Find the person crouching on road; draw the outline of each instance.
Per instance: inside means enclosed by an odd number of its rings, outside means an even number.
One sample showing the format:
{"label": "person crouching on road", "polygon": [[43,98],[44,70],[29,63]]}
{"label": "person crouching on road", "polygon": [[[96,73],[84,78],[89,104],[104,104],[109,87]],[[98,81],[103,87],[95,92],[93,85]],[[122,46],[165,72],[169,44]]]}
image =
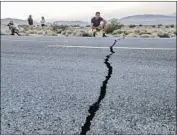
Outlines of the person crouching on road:
{"label": "person crouching on road", "polygon": [[105,34],[105,33],[107,29],[107,24],[106,20],[101,17],[100,16],[100,12],[96,12],[95,15],[96,16],[91,19],[91,25],[93,33],[94,38],[96,34],[96,32],[97,32],[101,30],[103,30],[103,34],[102,37],[107,37]]}
{"label": "person crouching on road", "polygon": [[9,30],[11,30],[11,35],[15,35],[15,32],[18,36],[22,36],[19,34],[19,30],[17,25],[12,22],[14,21],[11,21],[6,25],[9,26]]}

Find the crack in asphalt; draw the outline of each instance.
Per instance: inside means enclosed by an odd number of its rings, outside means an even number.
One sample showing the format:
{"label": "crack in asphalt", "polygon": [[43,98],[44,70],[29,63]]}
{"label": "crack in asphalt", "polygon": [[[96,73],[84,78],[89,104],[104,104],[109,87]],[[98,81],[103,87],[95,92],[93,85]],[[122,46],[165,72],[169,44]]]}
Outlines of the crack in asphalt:
{"label": "crack in asphalt", "polygon": [[82,129],[80,135],[86,135],[87,131],[89,131],[90,130],[91,122],[94,117],[96,113],[99,109],[101,101],[103,100],[106,94],[106,90],[108,82],[111,77],[111,75],[113,71],[113,69],[110,63],[109,64],[109,60],[112,54],[113,56],[113,53],[115,53],[113,50],[113,46],[116,44],[117,40],[115,40],[113,44],[113,45],[110,46],[110,51],[111,53],[107,55],[105,59],[104,58],[104,62],[107,68],[108,68],[108,72],[107,77],[106,75],[104,82],[103,80],[102,85],[100,89],[100,94],[98,99],[95,103],[90,106],[88,111],[89,113],[89,114],[86,118],[85,124],[82,127]]}

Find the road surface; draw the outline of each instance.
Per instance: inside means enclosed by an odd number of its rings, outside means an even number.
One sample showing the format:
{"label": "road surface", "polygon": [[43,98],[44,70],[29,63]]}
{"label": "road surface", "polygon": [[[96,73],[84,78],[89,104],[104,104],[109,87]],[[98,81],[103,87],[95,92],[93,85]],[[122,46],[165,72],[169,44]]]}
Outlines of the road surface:
{"label": "road surface", "polygon": [[110,47],[114,42],[116,38],[104,38],[48,37],[35,37],[1,36],[1,121],[1,133],[6,134],[96,134],[175,134],[176,130],[176,39],[138,39],[130,38],[118,41],[110,52]]}

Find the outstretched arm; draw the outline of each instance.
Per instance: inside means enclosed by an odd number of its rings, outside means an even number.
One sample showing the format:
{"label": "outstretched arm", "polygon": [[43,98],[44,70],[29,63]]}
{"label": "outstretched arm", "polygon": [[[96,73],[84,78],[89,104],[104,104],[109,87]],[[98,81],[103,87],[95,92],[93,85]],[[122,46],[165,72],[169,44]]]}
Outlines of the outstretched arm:
{"label": "outstretched arm", "polygon": [[108,22],[106,20],[102,18],[102,20],[104,23],[105,24]]}

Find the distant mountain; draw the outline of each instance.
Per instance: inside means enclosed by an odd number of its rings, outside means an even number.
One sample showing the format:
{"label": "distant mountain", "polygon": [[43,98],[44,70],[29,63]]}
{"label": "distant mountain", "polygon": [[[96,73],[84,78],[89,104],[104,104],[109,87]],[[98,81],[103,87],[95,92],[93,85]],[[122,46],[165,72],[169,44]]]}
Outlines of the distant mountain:
{"label": "distant mountain", "polygon": [[15,22],[13,23],[22,24],[26,23],[27,25],[27,21],[22,20],[18,19],[8,18],[3,18],[5,19],[1,19],[1,23],[2,25],[6,25],[12,20]]}
{"label": "distant mountain", "polygon": [[[74,25],[85,26],[89,24],[88,22],[80,21],[54,21],[53,23],[51,22],[46,22],[47,25],[55,24],[62,25]],[[28,24],[27,20],[16,19],[14,18],[3,18],[5,19],[1,19],[1,24],[3,25],[7,25],[11,20],[15,23],[19,25],[24,25]],[[41,23],[34,21],[34,25],[38,25]]]}
{"label": "distant mountain", "polygon": [[173,14],[168,14],[168,16],[176,16],[177,13],[171,13]]}
{"label": "distant mountain", "polygon": [[85,26],[89,24],[88,22],[80,21],[54,21],[53,24],[62,25],[74,25]]}
{"label": "distant mountain", "polygon": [[169,24],[176,24],[176,13],[172,13],[174,14],[166,15],[156,15],[152,14],[136,15],[124,17],[120,19],[119,18],[120,23],[125,24],[141,24],[143,25],[148,24],[146,25],[155,24],[153,25],[162,24],[166,25]]}
{"label": "distant mountain", "polygon": [[[1,25],[7,25],[11,20],[18,25],[27,25],[28,24],[27,20],[24,20],[12,18],[3,18],[5,19],[1,19]],[[41,23],[34,21],[34,25],[38,25]],[[48,25],[52,24],[53,23],[47,22],[45,23]]]}
{"label": "distant mountain", "polygon": [[5,19],[1,19],[1,24],[3,25],[7,25],[11,20],[15,23],[19,25],[23,25],[28,24],[27,20],[24,20],[12,18],[3,18]]}
{"label": "distant mountain", "polygon": [[[172,13],[172,14],[165,15],[161,15],[149,14],[137,15],[129,16],[118,19],[115,18],[107,21],[110,22],[113,20],[117,20],[122,24],[128,25],[131,24],[135,24],[150,25],[154,25],[161,24],[165,25],[172,24],[176,24],[176,13]],[[45,23],[48,25],[52,24],[65,25],[76,25],[83,26],[90,25],[90,22],[82,21],[56,21],[52,22],[54,23],[50,22]],[[20,25],[28,24],[27,21],[27,20],[16,19],[10,18],[4,18],[6,19],[1,19],[1,24],[6,25],[12,20],[17,24]],[[34,21],[34,25],[38,25],[41,23]]]}

